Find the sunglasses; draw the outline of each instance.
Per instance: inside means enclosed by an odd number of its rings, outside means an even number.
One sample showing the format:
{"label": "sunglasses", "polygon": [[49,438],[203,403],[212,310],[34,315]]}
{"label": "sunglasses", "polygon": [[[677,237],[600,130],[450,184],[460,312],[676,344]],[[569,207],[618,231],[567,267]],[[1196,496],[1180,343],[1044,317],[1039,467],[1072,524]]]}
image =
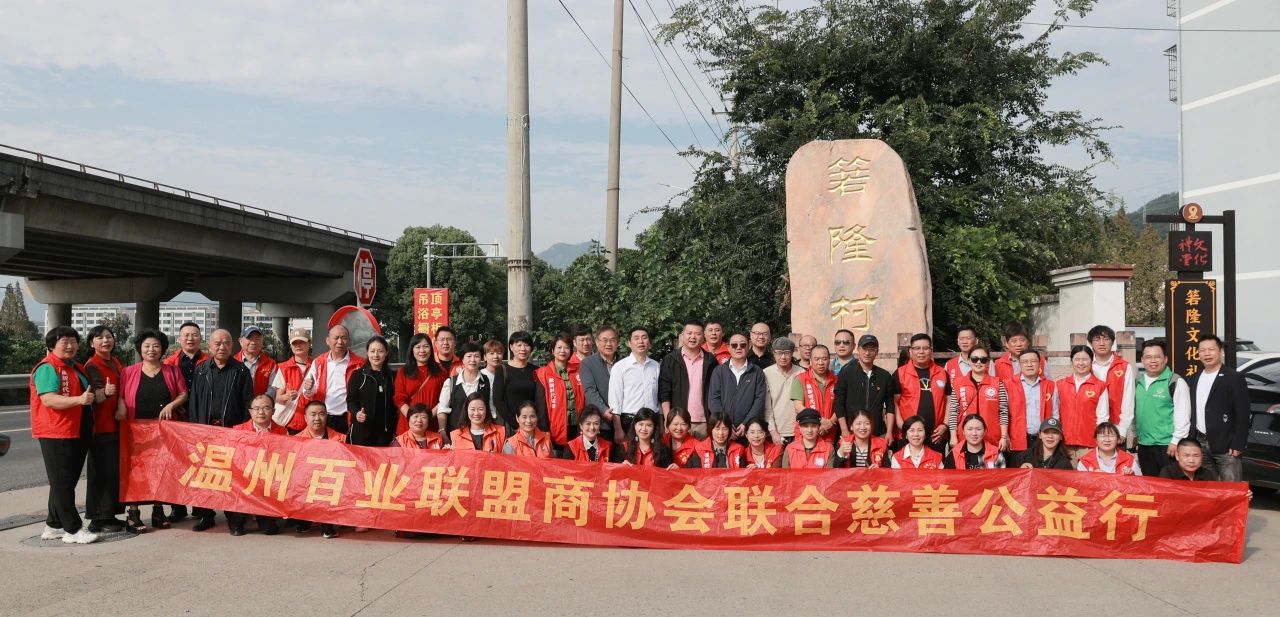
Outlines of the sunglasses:
{"label": "sunglasses", "polygon": [[837,340],[834,344],[841,345],[852,345],[854,341],[850,340]]}
{"label": "sunglasses", "polygon": [[728,345],[732,349],[739,349],[744,348],[748,345],[745,343],[732,343]]}
{"label": "sunglasses", "polygon": [[988,356],[971,356],[969,360],[973,363],[986,363],[990,360]]}

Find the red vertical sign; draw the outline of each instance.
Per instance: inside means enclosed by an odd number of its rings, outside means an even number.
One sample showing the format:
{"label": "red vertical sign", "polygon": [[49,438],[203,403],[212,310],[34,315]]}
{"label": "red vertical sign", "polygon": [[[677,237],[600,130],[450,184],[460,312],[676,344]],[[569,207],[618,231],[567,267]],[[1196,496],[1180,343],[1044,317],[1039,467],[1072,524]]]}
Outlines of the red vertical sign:
{"label": "red vertical sign", "polygon": [[413,299],[413,320],[415,333],[427,333],[433,337],[438,329],[449,324],[449,290],[445,288],[415,288]]}

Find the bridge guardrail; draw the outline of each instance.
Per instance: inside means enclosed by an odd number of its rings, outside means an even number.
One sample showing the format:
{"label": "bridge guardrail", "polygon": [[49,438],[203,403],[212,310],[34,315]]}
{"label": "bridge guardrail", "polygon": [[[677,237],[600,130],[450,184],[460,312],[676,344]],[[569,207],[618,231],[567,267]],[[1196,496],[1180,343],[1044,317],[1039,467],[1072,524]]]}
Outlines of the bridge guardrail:
{"label": "bridge guardrail", "polygon": [[95,175],[184,197],[271,218],[364,240],[381,243],[389,247],[395,243],[389,240],[270,210],[150,180],[81,163],[5,144],[0,144],[0,149],[40,162],[67,168],[83,173]]}

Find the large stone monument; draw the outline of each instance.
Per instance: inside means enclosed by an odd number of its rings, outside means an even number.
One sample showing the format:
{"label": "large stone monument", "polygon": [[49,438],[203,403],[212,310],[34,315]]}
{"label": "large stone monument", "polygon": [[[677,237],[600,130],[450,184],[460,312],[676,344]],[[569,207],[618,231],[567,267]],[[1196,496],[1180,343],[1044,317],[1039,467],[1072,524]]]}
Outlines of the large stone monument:
{"label": "large stone monument", "polygon": [[896,348],[896,334],[904,332],[932,332],[931,287],[926,248],[919,213],[908,172],[898,154],[882,141],[874,140],[813,141],[800,148],[789,161],[786,177],[786,219],[792,331],[815,335],[820,342],[830,343],[834,331],[845,327],[859,336],[869,332],[879,337],[884,353]]}

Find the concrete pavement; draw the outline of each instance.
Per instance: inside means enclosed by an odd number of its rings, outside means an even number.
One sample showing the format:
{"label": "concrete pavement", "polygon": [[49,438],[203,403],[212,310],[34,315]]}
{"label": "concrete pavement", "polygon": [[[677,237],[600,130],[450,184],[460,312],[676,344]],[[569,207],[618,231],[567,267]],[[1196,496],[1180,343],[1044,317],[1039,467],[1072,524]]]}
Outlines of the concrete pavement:
{"label": "concrete pavement", "polygon": [[[405,615],[595,615],[818,615],[827,613],[960,616],[1121,614],[1127,617],[1178,615],[1264,615],[1275,605],[1275,584],[1280,578],[1280,498],[1258,497],[1250,514],[1244,564],[1197,564],[1163,561],[882,553],[687,551],[577,547],[483,540],[469,544],[452,537],[407,542],[381,530],[324,540],[318,534],[229,537],[220,515],[216,530],[192,533],[190,521],[121,542],[83,546],[28,546],[22,542],[40,533],[40,523],[0,532],[0,605],[4,614],[31,616],[114,615]],[[0,517],[43,510],[47,493],[42,487],[0,493]]]}

